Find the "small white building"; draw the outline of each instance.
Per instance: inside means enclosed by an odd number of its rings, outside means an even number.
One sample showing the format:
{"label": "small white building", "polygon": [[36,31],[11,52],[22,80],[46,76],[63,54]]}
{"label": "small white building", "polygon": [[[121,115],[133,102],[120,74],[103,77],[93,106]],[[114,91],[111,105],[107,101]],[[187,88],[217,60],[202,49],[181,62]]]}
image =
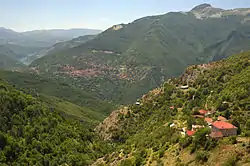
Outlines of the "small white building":
{"label": "small white building", "polygon": [[190,87],[187,85],[184,85],[180,86],[180,89],[188,89]]}
{"label": "small white building", "polygon": [[172,128],[176,125],[173,123],[171,125],[170,123],[170,128]]}
{"label": "small white building", "polygon": [[140,105],[140,102],[138,101],[134,104],[139,105]]}

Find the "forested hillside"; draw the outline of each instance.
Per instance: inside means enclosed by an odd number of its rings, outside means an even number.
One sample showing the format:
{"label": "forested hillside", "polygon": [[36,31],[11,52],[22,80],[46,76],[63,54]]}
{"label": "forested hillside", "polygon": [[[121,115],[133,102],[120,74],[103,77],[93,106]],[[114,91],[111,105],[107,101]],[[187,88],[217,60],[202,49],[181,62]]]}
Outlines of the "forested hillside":
{"label": "forested hillside", "polygon": [[60,82],[54,81],[48,78],[42,77],[35,74],[23,73],[7,71],[0,71],[0,78],[5,80],[19,89],[24,91],[35,96],[43,101],[45,101],[53,107],[60,108],[59,111],[79,119],[91,121],[95,121],[99,122],[103,120],[115,107],[115,105],[109,102],[99,100],[98,98],[95,98],[93,94],[89,94],[78,88],[74,88],[70,85],[64,82]]}
{"label": "forested hillside", "polygon": [[88,123],[75,120],[67,120],[55,111],[31,96],[23,93],[15,89],[1,80],[0,83],[0,157],[0,165],[43,165],[47,166],[52,165],[85,165],[89,164],[98,157],[102,156],[110,150],[109,146],[99,139],[90,128]]}
{"label": "forested hillside", "polygon": [[[249,9],[238,9],[226,10],[215,8],[209,5],[201,5],[188,12],[172,12],[162,15],[145,17],[134,21],[128,24],[122,24],[116,25],[108,29],[91,40],[77,47],[43,57],[33,62],[30,66],[38,70],[40,74],[71,83],[80,88],[85,89],[90,93],[95,92],[100,99],[108,99],[122,104],[134,102],[136,99],[148,91],[158,86],[165,80],[170,77],[180,75],[188,65],[204,63],[213,60],[218,60],[248,48],[240,44],[234,49],[234,43],[243,42],[248,39],[247,33],[242,39],[230,41],[222,41],[230,38],[230,34],[234,34],[235,30],[240,34],[244,33],[249,27]],[[222,42],[218,46],[213,45]],[[201,58],[204,54],[206,56]]]}
{"label": "forested hillside", "polygon": [[[181,77],[170,79],[160,87],[150,92],[142,97],[137,104],[133,104],[114,112],[102,123],[96,128],[96,132],[100,134],[105,140],[110,140],[118,144],[116,152],[105,156],[97,161],[94,165],[119,165],[123,166],[136,165],[214,165],[232,165],[237,164],[242,165],[250,163],[249,157],[250,147],[250,103],[249,90],[250,84],[249,80],[250,76],[250,52],[247,52],[232,56],[228,59],[208,64],[189,66]],[[207,123],[206,118],[216,121],[221,115],[228,122],[237,127],[237,132],[238,136],[227,137],[219,139],[214,139],[209,136],[211,129]],[[205,118],[199,114],[200,110],[207,110],[211,113]],[[190,133],[194,134],[193,137],[189,136]],[[193,129],[197,126],[201,128]]]}
{"label": "forested hillside", "polygon": [[250,38],[250,29],[249,22],[248,24],[244,24],[231,33],[230,33],[226,39],[215,44],[204,49],[204,50],[201,54],[200,52],[200,57],[198,57],[198,60],[210,62],[213,61],[222,60],[220,59],[226,58],[236,53],[245,51],[250,50],[250,44],[249,46]]}
{"label": "forested hillside", "polygon": [[13,70],[17,70],[24,69],[25,67],[25,65],[24,65],[16,60],[15,60],[4,54],[1,54],[0,52],[0,69]]}

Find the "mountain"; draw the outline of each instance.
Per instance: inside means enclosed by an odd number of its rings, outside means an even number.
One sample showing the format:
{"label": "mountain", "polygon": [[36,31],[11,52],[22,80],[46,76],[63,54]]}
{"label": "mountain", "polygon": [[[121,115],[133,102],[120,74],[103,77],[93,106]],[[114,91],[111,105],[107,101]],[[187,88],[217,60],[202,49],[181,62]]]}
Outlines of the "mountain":
{"label": "mountain", "polygon": [[97,35],[84,35],[86,36],[81,36],[68,41],[62,42],[57,43],[52,46],[48,48],[45,48],[39,51],[33,53],[28,56],[24,57],[22,60],[25,64],[29,64],[33,61],[44,56],[66,50],[71,48],[76,47],[88,41],[88,40],[92,40]]}
{"label": "mountain", "polygon": [[99,98],[111,100],[120,103],[129,103],[135,100],[149,90],[158,86],[166,79],[175,76],[180,75],[188,65],[202,63],[209,59],[203,58],[205,61],[200,60],[201,53],[207,48],[226,39],[235,30],[244,25],[248,26],[249,13],[249,9],[237,9],[227,10],[214,8],[210,5],[207,4],[198,6],[187,12],[172,12],[162,15],[145,17],[128,24],[124,24],[116,25],[103,32],[93,39],[77,47],[66,50],[62,52],[52,54],[34,61],[30,66],[36,68],[40,73],[50,77],[67,81],[80,88],[85,89],[90,93],[96,92]]}
{"label": "mountain", "polygon": [[0,54],[0,69],[13,70],[17,70],[21,69],[25,67],[23,64],[11,58],[6,55],[2,54]]}
{"label": "mountain", "polygon": [[15,44],[23,46],[42,47],[48,47],[59,42],[70,40],[77,37],[87,35],[95,35],[101,32],[100,30],[86,29],[67,29],[69,30],[61,29],[42,30],[38,30],[23,32],[16,32],[12,30],[3,28],[0,28],[0,44]]}
{"label": "mountain", "polygon": [[0,69],[15,70],[17,70],[25,67],[25,65],[24,65],[18,61],[16,59],[15,61],[16,54],[11,50],[5,47],[0,45]]}
{"label": "mountain", "polygon": [[[72,29],[66,30],[62,29],[44,30],[39,30],[23,32],[16,32],[10,29],[0,28],[0,45],[5,47],[13,51],[16,55],[14,59],[26,64],[30,64],[34,59],[39,58],[48,53],[51,49],[60,50],[64,49],[60,47],[70,48],[79,44],[80,44],[80,41],[84,42],[88,39],[90,39],[93,37],[90,35],[95,35],[101,32],[100,30],[88,29]],[[78,38],[74,40],[67,44],[62,42],[66,42],[75,38]],[[84,36],[87,35],[86,37],[77,37]]]}
{"label": "mountain", "polygon": [[62,29],[53,29],[51,30],[41,30],[29,31],[21,33],[23,38],[27,38],[27,39],[40,42],[44,42],[46,45],[44,46],[50,46],[59,42],[61,42],[73,39],[74,38],[76,38],[80,36],[91,35],[95,35],[100,33],[101,31],[102,30],[84,29],[70,29],[66,30]]}
{"label": "mountain", "polygon": [[234,31],[230,33],[226,39],[215,44],[204,49],[204,50],[201,54],[201,55],[198,59],[202,61],[214,61],[229,57],[231,55],[235,53],[236,52],[240,52],[250,50],[250,44],[249,46],[250,40],[250,31],[249,29],[250,25],[248,24],[246,25],[244,25],[238,28]]}
{"label": "mountain", "polygon": [[[59,114],[56,109],[52,108],[45,103],[40,101],[35,98],[16,89],[2,80],[0,80],[0,147],[1,151],[0,156],[0,165],[88,165],[90,164],[99,157],[103,156],[105,153],[109,153],[111,146],[98,138],[91,128],[91,124],[77,120],[71,119],[67,119]],[[67,107],[67,102],[65,105],[58,108]]]}
{"label": "mountain", "polygon": [[[227,59],[207,64],[189,66],[181,76],[176,78],[171,78],[160,87],[151,91],[140,99],[135,104],[131,104],[114,112],[96,127],[95,131],[104,139],[118,146],[115,151],[97,160],[93,165],[118,165],[122,166],[135,165],[206,165],[210,166],[217,165],[249,165],[250,152],[249,154],[250,146],[249,142],[250,134],[250,116],[249,112],[250,106],[249,90],[250,84],[249,80],[250,74],[250,52],[244,52],[233,56]],[[211,126],[204,120],[211,119],[212,124],[219,123],[237,127],[237,135],[229,137],[219,138],[211,138]],[[209,112],[205,117],[201,115],[199,110]],[[222,120],[221,116],[225,117],[226,122],[217,121],[218,117]],[[194,136],[187,136],[191,133]]]}

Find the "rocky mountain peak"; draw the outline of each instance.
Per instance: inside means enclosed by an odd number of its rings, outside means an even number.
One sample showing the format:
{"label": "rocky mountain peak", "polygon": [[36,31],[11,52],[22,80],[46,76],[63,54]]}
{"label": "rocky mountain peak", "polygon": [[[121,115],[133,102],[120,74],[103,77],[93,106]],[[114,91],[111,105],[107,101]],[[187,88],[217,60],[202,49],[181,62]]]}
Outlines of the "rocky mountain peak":
{"label": "rocky mountain peak", "polygon": [[213,8],[211,4],[204,3],[204,4],[199,5],[193,8],[191,11],[198,11],[203,10],[207,8]]}

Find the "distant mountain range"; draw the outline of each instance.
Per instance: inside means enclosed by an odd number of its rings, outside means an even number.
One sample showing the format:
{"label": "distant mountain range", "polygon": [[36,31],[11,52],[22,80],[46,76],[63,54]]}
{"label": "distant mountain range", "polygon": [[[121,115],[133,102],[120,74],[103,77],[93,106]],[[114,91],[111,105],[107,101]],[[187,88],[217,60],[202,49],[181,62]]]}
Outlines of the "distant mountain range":
{"label": "distant mountain range", "polygon": [[[11,57],[12,58],[26,64],[28,64],[33,60],[37,58],[41,57],[46,54],[48,50],[54,49],[55,48],[53,48],[55,44],[71,40],[71,39],[80,37],[81,36],[90,35],[90,36],[85,37],[84,36],[82,40],[84,41],[89,37],[91,38],[91,35],[94,35],[95,35],[101,32],[100,30],[86,29],[72,29],[66,30],[62,29],[44,30],[39,30],[24,32],[19,33],[9,29],[4,28],[0,28],[0,46],[4,47],[10,50],[16,55]],[[71,47],[70,44],[65,45],[65,44],[62,45],[58,44],[55,49],[59,50],[59,47],[61,47],[65,46],[65,48],[70,48],[76,45],[77,45],[81,38],[73,40],[73,42],[76,41]]]}
{"label": "distant mountain range", "polygon": [[[161,84],[163,80],[175,76],[180,75],[188,65],[204,63],[209,61],[218,60],[237,52],[243,48],[248,49],[248,34],[243,32],[242,26],[245,30],[250,29],[250,9],[236,9],[226,10],[213,7],[207,3],[194,7],[190,12],[172,12],[162,15],[145,17],[128,24],[121,24],[113,26],[100,34],[93,39],[76,47],[65,50],[61,52],[56,52],[34,61],[30,66],[37,69],[39,73],[50,76],[57,79],[62,79],[90,92],[97,92],[100,98],[105,99],[114,100],[120,103],[125,103],[133,101],[147,91]],[[237,43],[241,40],[243,44]],[[234,50],[237,44],[238,48]],[[241,34],[245,34],[243,38]],[[231,36],[238,36],[236,38]]]}
{"label": "distant mountain range", "polygon": [[76,47],[86,42],[95,38],[97,36],[95,35],[84,35],[86,36],[81,36],[68,41],[62,42],[57,43],[50,47],[47,47],[43,49],[33,53],[28,56],[24,57],[22,60],[23,63],[29,64],[33,61],[44,56],[51,54],[58,53],[58,52],[66,50],[71,48]]}
{"label": "distant mountain range", "polygon": [[16,56],[14,52],[11,50],[2,46],[0,46],[0,69],[14,70],[18,70],[24,68],[25,66],[20,62],[16,60],[15,59]]}
{"label": "distant mountain range", "polygon": [[6,29],[2,27],[1,29],[0,27],[0,44],[15,44],[24,46],[43,47],[48,47],[59,42],[70,40],[77,37],[87,35],[95,35],[101,32],[101,30],[87,29],[71,29],[67,30],[63,29],[41,30],[37,30],[24,32],[16,32],[10,29]]}

